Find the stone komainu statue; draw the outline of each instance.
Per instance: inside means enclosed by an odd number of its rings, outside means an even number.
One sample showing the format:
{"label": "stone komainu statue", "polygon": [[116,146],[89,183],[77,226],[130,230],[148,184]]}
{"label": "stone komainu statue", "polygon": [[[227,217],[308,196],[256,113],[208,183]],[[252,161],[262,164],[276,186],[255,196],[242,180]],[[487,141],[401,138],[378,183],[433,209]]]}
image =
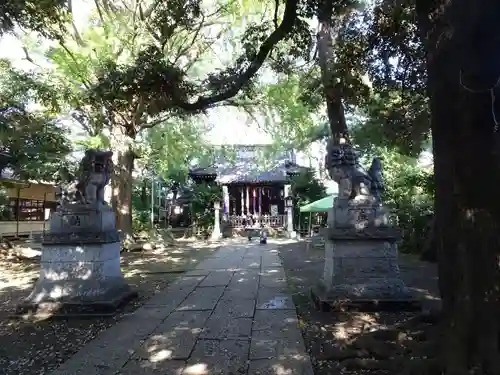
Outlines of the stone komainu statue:
{"label": "stone komainu statue", "polygon": [[330,140],[327,146],[327,154],[325,158],[325,164],[332,179],[339,184],[339,198],[349,199],[353,199],[358,196],[372,196],[379,202],[381,202],[381,193],[384,188],[382,177],[381,164],[380,158],[374,158],[371,166],[369,170],[365,171],[359,163],[359,158],[357,153],[350,144],[346,143],[342,144],[335,144]]}
{"label": "stone komainu statue", "polygon": [[93,149],[90,149],[86,151],[80,163],[78,173],[78,182],[76,186],[78,193],[78,199],[81,203],[88,204],[106,204],[104,197],[104,188],[109,182],[111,174],[113,170],[113,165],[112,158],[113,152]]}
{"label": "stone komainu statue", "polygon": [[80,162],[76,177],[71,175],[71,182],[66,177],[65,183],[56,194],[60,205],[64,205],[73,203],[88,204],[106,204],[104,197],[104,188],[109,182],[113,167],[112,157],[113,153],[111,151],[107,151],[92,149],[86,151],[84,156]]}

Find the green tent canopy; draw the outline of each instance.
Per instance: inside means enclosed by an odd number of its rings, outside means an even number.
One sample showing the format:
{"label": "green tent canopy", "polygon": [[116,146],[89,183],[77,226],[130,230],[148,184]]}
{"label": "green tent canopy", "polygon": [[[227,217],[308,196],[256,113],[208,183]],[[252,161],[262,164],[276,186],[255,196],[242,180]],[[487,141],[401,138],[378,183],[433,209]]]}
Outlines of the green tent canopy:
{"label": "green tent canopy", "polygon": [[333,206],[333,202],[335,197],[337,197],[337,194],[332,194],[334,195],[331,195],[321,199],[300,207],[300,212],[326,212],[332,208]]}

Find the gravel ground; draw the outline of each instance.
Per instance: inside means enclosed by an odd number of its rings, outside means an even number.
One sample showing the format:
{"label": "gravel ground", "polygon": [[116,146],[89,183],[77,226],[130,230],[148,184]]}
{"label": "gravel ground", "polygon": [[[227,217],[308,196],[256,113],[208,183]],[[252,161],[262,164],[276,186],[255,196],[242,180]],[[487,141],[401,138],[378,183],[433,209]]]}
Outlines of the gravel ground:
{"label": "gravel ground", "polygon": [[[429,315],[413,313],[352,313],[318,312],[309,298],[309,290],[322,275],[324,262],[323,250],[315,249],[303,242],[280,246],[280,251],[289,284],[296,306],[305,343],[312,360],[316,375],[335,375],[382,374],[386,375],[421,374],[431,375],[430,367],[435,364],[436,347],[434,338],[435,330],[435,323]],[[411,256],[400,255],[400,265],[402,276],[406,283],[423,302],[424,308],[435,309],[439,304],[436,268],[433,264],[422,262]]]}
{"label": "gravel ground", "polygon": [[31,375],[48,373],[70,357],[101,332],[114,324],[126,314],[131,312],[141,305],[155,293],[164,288],[179,276],[182,272],[190,269],[202,259],[217,248],[213,245],[198,244],[182,244],[175,247],[140,253],[123,253],[122,258],[122,269],[129,283],[137,289],[140,297],[130,303],[114,317],[83,319],[26,321],[9,319],[9,317],[20,300],[28,295],[38,275],[39,267],[38,259],[21,259],[0,251],[0,375]]}

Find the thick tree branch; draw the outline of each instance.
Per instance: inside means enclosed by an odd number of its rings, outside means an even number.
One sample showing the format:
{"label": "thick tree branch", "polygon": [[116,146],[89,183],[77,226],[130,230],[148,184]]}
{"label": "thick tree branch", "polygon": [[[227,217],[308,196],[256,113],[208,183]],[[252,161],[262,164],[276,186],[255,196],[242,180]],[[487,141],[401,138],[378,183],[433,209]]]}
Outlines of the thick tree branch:
{"label": "thick tree branch", "polygon": [[274,17],[273,21],[276,28],[278,27],[278,20],[279,4],[280,4],[279,0],[275,0],[275,6]]}
{"label": "thick tree branch", "polygon": [[292,30],[297,17],[297,6],[298,0],[287,0],[283,19],[279,26],[276,28],[262,44],[258,52],[252,60],[246,70],[242,72],[238,78],[234,82],[232,86],[220,93],[215,94],[211,96],[200,96],[194,103],[179,103],[179,107],[189,112],[198,112],[210,107],[219,102],[232,98],[249,82],[262,66],[268,56],[276,45],[288,35]]}

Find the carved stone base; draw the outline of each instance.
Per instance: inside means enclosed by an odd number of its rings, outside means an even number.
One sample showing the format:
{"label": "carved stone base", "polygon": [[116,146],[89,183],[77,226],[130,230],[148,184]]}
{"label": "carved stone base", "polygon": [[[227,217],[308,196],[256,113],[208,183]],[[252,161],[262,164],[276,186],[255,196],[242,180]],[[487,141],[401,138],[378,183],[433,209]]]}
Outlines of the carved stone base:
{"label": "carved stone base", "polygon": [[31,294],[18,306],[17,313],[22,314],[30,313],[58,315],[103,315],[113,314],[117,308],[138,294],[127,284],[120,269],[120,242],[109,243],[77,245],[44,245],[42,251],[40,276]]}
{"label": "carved stone base", "polygon": [[359,292],[359,284],[350,289],[349,286],[344,285],[335,290],[327,290],[323,283],[319,283],[310,290],[312,301],[318,310],[326,312],[331,311],[361,311],[365,312],[378,311],[421,311],[421,302],[410,295],[404,297],[400,294],[395,298],[375,299],[373,296],[374,289],[378,289],[380,283],[376,283],[368,287],[371,293],[364,294]]}
{"label": "carved stone base", "polygon": [[322,281],[311,291],[315,303],[320,305],[324,304],[333,307],[364,309],[407,309],[414,310],[418,305],[401,278],[397,258],[397,246],[394,240],[394,232],[387,227],[373,232],[368,232],[345,229],[345,232],[339,233],[339,229],[329,229],[329,238],[325,242],[325,265]]}

